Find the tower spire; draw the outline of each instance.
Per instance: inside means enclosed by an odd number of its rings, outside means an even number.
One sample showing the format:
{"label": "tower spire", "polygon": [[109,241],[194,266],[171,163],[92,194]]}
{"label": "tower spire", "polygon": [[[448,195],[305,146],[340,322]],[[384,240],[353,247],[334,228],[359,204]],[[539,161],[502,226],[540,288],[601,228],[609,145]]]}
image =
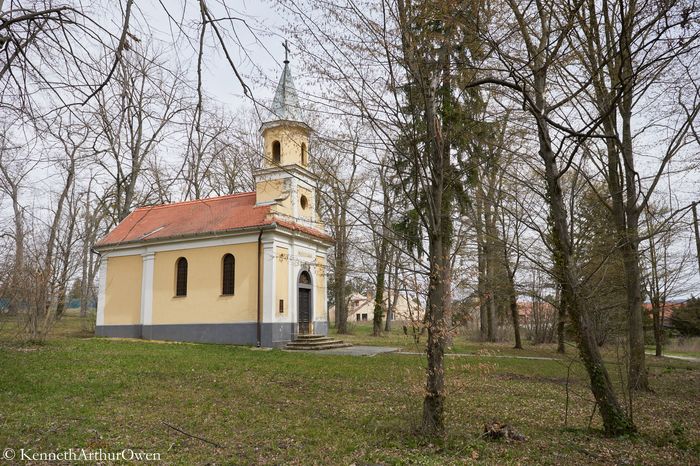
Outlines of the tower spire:
{"label": "tower spire", "polygon": [[300,108],[296,89],[294,85],[290,66],[289,65],[289,46],[286,38],[283,44],[285,52],[285,57],[283,71],[278,84],[271,108],[274,120],[285,120],[301,122]]}

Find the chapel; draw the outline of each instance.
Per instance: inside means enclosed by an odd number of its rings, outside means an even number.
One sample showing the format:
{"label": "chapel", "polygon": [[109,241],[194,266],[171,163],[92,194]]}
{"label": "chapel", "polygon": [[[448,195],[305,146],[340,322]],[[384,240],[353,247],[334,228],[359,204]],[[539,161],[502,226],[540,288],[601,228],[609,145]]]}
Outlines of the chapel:
{"label": "chapel", "polygon": [[289,63],[287,58],[271,106],[270,117],[259,129],[265,147],[260,166],[254,173],[255,191],[163,205],[138,207],[94,246],[101,255],[96,330],[98,336],[253,345],[269,347],[285,345],[303,335],[326,335],[328,330],[326,268],[328,248],[333,244],[316,212],[316,178],[309,168],[312,161],[309,145],[312,129],[303,121]]}

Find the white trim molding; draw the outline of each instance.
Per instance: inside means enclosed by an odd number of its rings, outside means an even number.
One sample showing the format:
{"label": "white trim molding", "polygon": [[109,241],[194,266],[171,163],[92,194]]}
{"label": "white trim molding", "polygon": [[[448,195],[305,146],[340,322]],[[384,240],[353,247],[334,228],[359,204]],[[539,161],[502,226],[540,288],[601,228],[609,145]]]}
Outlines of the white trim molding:
{"label": "white trim molding", "polygon": [[263,281],[262,286],[263,290],[262,305],[262,323],[275,322],[275,307],[274,303],[275,293],[275,284],[276,262],[274,243],[274,238],[264,238],[262,242],[263,244]]}
{"label": "white trim molding", "polygon": [[142,276],[141,299],[141,325],[152,325],[153,305],[153,292],[154,270],[154,262],[155,254],[152,252],[142,254]]}
{"label": "white trim molding", "polygon": [[104,325],[106,292],[107,280],[107,273],[108,257],[104,254],[100,260],[100,264],[98,274],[99,275],[98,282],[98,295],[97,306],[96,325],[100,326]]}
{"label": "white trim molding", "polygon": [[109,256],[116,256],[143,255],[150,253],[169,251],[211,247],[241,244],[253,243],[257,242],[258,233],[248,233],[243,235],[208,238],[187,238],[171,239],[166,242],[161,243],[144,245],[143,243],[139,244],[132,244],[117,246],[111,246],[104,248],[109,250]]}

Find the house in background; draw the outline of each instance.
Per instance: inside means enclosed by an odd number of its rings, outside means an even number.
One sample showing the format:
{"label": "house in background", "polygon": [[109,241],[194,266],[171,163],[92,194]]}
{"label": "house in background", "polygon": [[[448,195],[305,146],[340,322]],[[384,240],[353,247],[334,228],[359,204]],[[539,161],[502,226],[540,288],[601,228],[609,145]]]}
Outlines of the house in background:
{"label": "house in background", "polygon": [[[686,303],[687,299],[669,299],[659,306],[661,323],[663,328],[669,330],[673,328],[673,324],[672,321],[675,310]],[[647,319],[653,320],[653,308],[652,303],[643,302],[642,306],[647,315]]]}
{"label": "house in background", "polygon": [[[358,293],[352,293],[348,300],[348,322],[358,322],[373,321],[374,317],[375,297],[370,293],[365,295]],[[408,300],[404,294],[397,293],[395,302],[392,303],[392,321],[422,321],[424,314],[423,308],[414,300]],[[389,305],[389,295],[394,300],[393,293],[389,290],[385,290],[384,309],[384,318],[386,318],[386,311]],[[335,310],[335,306],[329,307],[329,321],[336,322]]]}
{"label": "house in background", "polygon": [[254,174],[257,189],[253,192],[136,209],[94,247],[101,255],[96,333],[100,336],[277,346],[296,339],[299,334],[327,334],[326,251],[332,243],[316,213],[316,179],[309,169],[309,137],[312,129],[302,121],[288,60],[285,65],[272,105],[273,117],[260,127],[265,149],[262,165]]}

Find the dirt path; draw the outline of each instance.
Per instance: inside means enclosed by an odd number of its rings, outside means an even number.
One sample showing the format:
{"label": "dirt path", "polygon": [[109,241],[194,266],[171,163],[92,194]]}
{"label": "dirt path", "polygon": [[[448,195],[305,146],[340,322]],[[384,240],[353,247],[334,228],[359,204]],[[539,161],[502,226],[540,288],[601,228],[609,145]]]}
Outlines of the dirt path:
{"label": "dirt path", "polygon": [[[515,359],[536,360],[558,361],[562,361],[565,359],[553,357],[526,356],[508,355],[486,355],[471,353],[445,353],[445,357],[478,357],[501,358]],[[424,355],[424,353],[416,352],[408,352],[400,351],[394,354],[409,355]]]}
{"label": "dirt path", "polygon": [[[692,362],[696,362],[700,363],[700,358],[690,356],[672,355],[665,354],[660,357],[666,358],[680,360]],[[651,356],[655,356],[655,353],[649,352],[645,353]]]}

